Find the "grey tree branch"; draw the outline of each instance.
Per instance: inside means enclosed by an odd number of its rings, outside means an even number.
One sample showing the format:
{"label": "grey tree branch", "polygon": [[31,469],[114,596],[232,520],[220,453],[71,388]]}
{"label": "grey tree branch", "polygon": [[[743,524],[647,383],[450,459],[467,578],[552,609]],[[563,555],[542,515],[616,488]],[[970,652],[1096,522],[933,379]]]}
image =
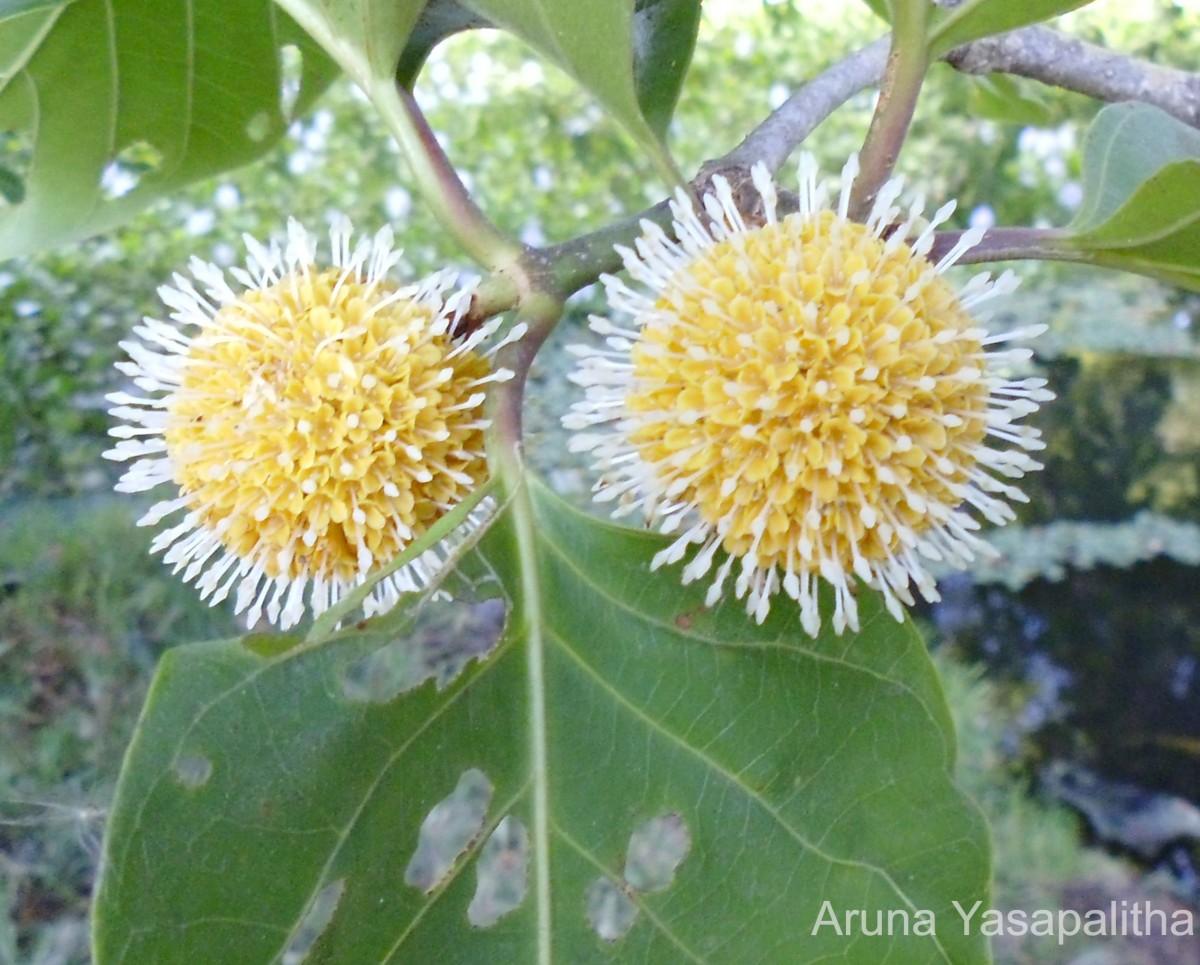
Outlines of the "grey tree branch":
{"label": "grey tree branch", "polygon": [[955,68],[969,74],[1001,72],[1022,76],[1109,102],[1135,100],[1153,104],[1193,127],[1200,127],[1200,74],[1146,62],[1064,35],[1046,27],[1033,26],[983,39],[950,52],[945,59]]}
{"label": "grey tree branch", "polygon": [[733,167],[749,168],[758,161],[764,162],[773,171],[780,167],[795,148],[823,120],[855,94],[879,83],[885,69],[891,39],[885,36],[847,56],[798,89],[757,127],[732,151],[719,160],[710,164],[720,168]]}
{"label": "grey tree branch", "polygon": [[[1108,102],[1136,100],[1154,104],[1189,125],[1200,128],[1200,74],[1157,65],[1069,37],[1045,27],[1031,26],[964,45],[946,55],[946,63],[967,74],[999,72],[1022,76]],[[799,88],[726,156],[703,166],[701,180],[720,170],[750,167],[759,160],[774,170],[778,169],[796,147],[837,108],[855,94],[881,82],[889,47],[886,36],[861,48]]]}

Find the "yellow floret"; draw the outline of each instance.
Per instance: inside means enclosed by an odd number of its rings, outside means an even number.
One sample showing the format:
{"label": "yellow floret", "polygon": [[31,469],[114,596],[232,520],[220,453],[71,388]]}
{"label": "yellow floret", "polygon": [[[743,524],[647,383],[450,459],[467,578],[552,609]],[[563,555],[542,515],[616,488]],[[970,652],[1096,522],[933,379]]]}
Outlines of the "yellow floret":
{"label": "yellow floret", "polygon": [[469,349],[453,354],[450,335],[429,335],[429,307],[402,297],[387,302],[388,288],[353,280],[337,270],[291,274],[266,289],[245,291],[192,340],[180,389],[171,400],[164,436],[178,485],[205,527],[239,557],[261,561],[266,575],[349,581],[358,572],[364,547],[374,563],[387,563],[484,478],[480,404],[468,404],[489,363]]}
{"label": "yellow floret", "polygon": [[[926,507],[959,504],[954,488],[965,482],[986,431],[985,412],[990,391],[977,370],[983,350],[952,290],[904,243],[892,248],[865,227],[825,211],[812,218],[793,217],[714,243],[662,292],[656,305],[671,322],[647,327],[634,350],[628,410],[643,414],[629,440],[649,465],[682,471],[691,481],[675,499],[694,505],[699,515],[721,532],[723,549],[738,557],[752,551],[760,566],[786,565],[790,550],[810,559],[815,538],[826,548],[821,557],[837,559],[848,569],[854,555],[884,561],[898,548],[900,530],[921,534],[934,523]],[[764,532],[755,531],[763,507],[770,507]]]}

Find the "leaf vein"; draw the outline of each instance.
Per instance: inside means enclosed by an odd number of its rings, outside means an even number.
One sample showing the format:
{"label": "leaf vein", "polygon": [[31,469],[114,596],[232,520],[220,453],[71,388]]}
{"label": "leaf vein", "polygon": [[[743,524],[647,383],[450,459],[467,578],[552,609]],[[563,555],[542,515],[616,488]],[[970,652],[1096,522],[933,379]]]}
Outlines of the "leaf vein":
{"label": "leaf vein", "polygon": [[[659,721],[631,702],[555,630],[550,629],[549,634],[563,651],[601,688],[608,693],[615,704],[694,756],[713,773],[724,778],[727,784],[742,790],[746,797],[772,819],[782,830],[802,847],[828,863],[850,868],[860,869],[879,876],[894,893],[914,912],[918,910],[918,906],[886,869],[861,859],[843,857],[826,851],[790,824],[775,806],[758,792],[744,783],[721,763],[693,745],[689,744]],[[942,943],[934,935],[934,942],[948,964],[952,961]]]}

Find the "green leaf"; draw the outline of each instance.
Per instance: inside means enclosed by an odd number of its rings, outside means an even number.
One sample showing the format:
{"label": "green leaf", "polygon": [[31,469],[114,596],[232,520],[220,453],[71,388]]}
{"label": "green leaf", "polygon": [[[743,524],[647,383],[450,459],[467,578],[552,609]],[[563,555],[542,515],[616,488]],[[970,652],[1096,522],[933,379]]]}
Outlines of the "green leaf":
{"label": "green leaf", "polygon": [[1071,227],[1075,234],[1095,232],[1123,212],[1127,215],[1131,196],[1164,173],[1170,176],[1176,164],[1188,165],[1200,161],[1200,132],[1156,107],[1141,102],[1126,102],[1107,106],[1099,112],[1087,132],[1082,150],[1084,198]]}
{"label": "green leaf", "polygon": [[77,0],[0,0],[0,22],[21,14],[36,10],[51,8],[61,8]]}
{"label": "green leaf", "polygon": [[1037,87],[1030,83],[1023,83],[1023,79],[1001,74],[967,75],[970,88],[971,108],[977,116],[1003,123],[1017,124],[1025,126],[1048,126],[1053,120],[1053,112]]}
{"label": "green leaf", "polygon": [[[461,0],[462,4],[504,30],[513,33],[564,70],[589,91],[641,146],[673,184],[683,180],[644,111],[635,77],[635,6],[627,0],[591,0],[585,3],[565,3],[558,0]],[[664,88],[659,80],[642,90],[653,96],[649,114],[661,119]],[[660,38],[650,46],[668,47],[666,39]]]}
{"label": "green leaf", "polygon": [[[637,41],[644,45],[643,81],[635,80],[635,12],[628,0],[593,0],[587,4],[559,3],[554,0],[437,0],[427,6],[425,0],[277,0],[372,97],[394,79],[409,89],[432,47],[454,32],[487,23],[513,33],[566,71],[590,92],[641,145],[672,183],[682,180],[659,136],[672,109],[695,36],[687,37],[688,7],[696,7],[691,15],[698,17],[699,0],[648,0],[647,7],[665,6],[658,18],[646,14]],[[673,37],[662,34],[669,27]]]}
{"label": "green leaf", "polygon": [[438,43],[450,36],[464,30],[490,26],[490,22],[467,9],[457,0],[432,0],[422,11],[409,36],[401,55],[397,71],[397,79],[400,84],[411,91],[418,74],[429,54]]}
{"label": "green leaf", "polygon": [[1067,230],[1066,244],[1091,256],[1094,262],[1158,277],[1190,288],[1200,288],[1200,133],[1157,108],[1141,103],[1122,103],[1103,108],[1090,128],[1083,147],[1083,200],[1077,216]]}
{"label": "green leaf", "polygon": [[891,0],[863,0],[877,16],[890,23],[892,18],[891,4]]}
{"label": "green leaf", "polygon": [[1097,266],[1144,275],[1178,287],[1194,291],[1200,291],[1200,265],[1174,266],[1167,263],[1173,254],[1187,257],[1186,253],[1172,252],[1169,245],[1157,246],[1155,250],[1130,252],[1119,249],[1089,251],[1086,261]]}
{"label": "green leaf", "polygon": [[634,79],[638,100],[645,119],[658,136],[664,138],[678,101],[697,38],[701,11],[700,0],[641,0],[636,6],[633,25]]}
{"label": "green leaf", "polygon": [[[0,213],[0,259],[77,239],[117,225],[153,202],[194,181],[252,161],[271,147],[285,131],[293,113],[304,112],[337,74],[333,66],[269,0],[201,0],[191,3],[151,0],[113,0],[109,2],[7,3],[0,6],[0,127],[30,141],[33,150],[24,200]],[[291,44],[301,52],[299,87],[283,96],[282,51]]]}
{"label": "green leaf", "polygon": [[953,8],[939,8],[932,21],[929,36],[930,58],[937,58],[958,46],[981,38],[1043,21],[1088,4],[1089,0],[965,0]]}
{"label": "green leaf", "polygon": [[11,204],[18,204],[25,198],[25,186],[23,178],[7,167],[0,165],[0,197]]}
{"label": "green leaf", "polygon": [[276,0],[347,72],[366,92],[377,82],[390,82],[395,75],[400,58],[427,0]]}
{"label": "green leaf", "polygon": [[48,10],[48,8],[61,8],[77,0],[0,0],[0,22],[34,10]]}
{"label": "green leaf", "polygon": [[[401,694],[363,698],[354,669],[384,644],[406,657],[403,612],[279,654],[233,641],[177,648],[164,657],[124,768],[111,817],[95,911],[97,963],[271,963],[307,929],[307,963],[712,962],[985,962],[988,954],[977,929],[968,937],[953,906],[987,901],[988,843],[980,815],[951,782],[955,740],[937,681],[919,635],[885,615],[874,593],[862,593],[863,633],[850,637],[803,637],[793,608],[780,604],[761,628],[750,622],[737,600],[704,609],[704,588],[679,586],[677,570],[649,572],[648,561],[664,539],[583,517],[531,480],[511,501],[468,561],[473,573],[494,575],[509,611],[499,644],[441,690],[430,681]],[[937,919],[937,936],[840,937],[829,924],[811,934],[825,900],[835,909],[929,910]],[[495,868],[514,871],[499,888]]]}
{"label": "green leaf", "polygon": [[[675,109],[696,41],[700,18],[700,0],[637,0],[632,23],[633,78],[636,96],[643,117],[657,136],[663,138]],[[397,73],[398,82],[410,90],[430,51],[444,39],[463,30],[492,26],[491,21],[463,5],[469,0],[434,0],[424,8],[405,46]]]}

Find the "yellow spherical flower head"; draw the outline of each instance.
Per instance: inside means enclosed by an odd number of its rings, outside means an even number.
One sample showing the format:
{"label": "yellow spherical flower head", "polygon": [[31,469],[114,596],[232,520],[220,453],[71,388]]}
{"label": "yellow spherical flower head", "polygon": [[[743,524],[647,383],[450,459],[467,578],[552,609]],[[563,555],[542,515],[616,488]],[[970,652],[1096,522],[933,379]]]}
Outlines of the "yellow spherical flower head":
{"label": "yellow spherical flower head", "polygon": [[983,237],[970,229],[939,262],[927,260],[936,229],[954,210],[949,203],[924,223],[921,199],[901,211],[899,179],[884,185],[865,225],[846,218],[857,158],[846,166],[836,208],[827,207],[812,156],[801,158],[798,212],[780,218],[771,177],[761,165],[751,172],[763,205],[763,225],[749,226],[737,209],[728,182],[716,177],[702,220],[682,193],[672,205],[675,239],[647,221],[635,250],[618,249],[638,290],[611,276],[604,279],[611,306],[633,318],[626,328],[594,316],[591,327],[606,338],[606,349],[575,348],[582,360],[573,377],[588,393],[563,422],[576,432],[571,447],[597,456],[596,499],[617,501],[616,515],[641,509],[648,524],[678,536],[652,563],[676,563],[697,545],[682,574],[686,584],[717,568],[707,599],[715,604],[738,560],[734,591],[760,623],[779,589],[799,603],[802,626],[813,636],[819,631],[818,576],[834,588],[833,629],[859,629],[853,578],[881,591],[890,612],[900,621],[914,585],[930,601],[938,597],[929,564],[963,566],[982,548],[971,509],[998,525],[1015,515],[1004,499],[1026,499],[1006,480],[1040,467],[1027,453],[1043,447],[1036,430],[1015,423],[1051,397],[1042,379],[1008,377],[1003,370],[1030,357],[1027,349],[992,350],[1001,341],[1039,333],[1041,326],[991,336],[971,314],[976,305],[1016,287],[1012,274],[976,276],[958,293],[941,276]]}
{"label": "yellow spherical flower head", "polygon": [[[318,269],[315,240],[293,221],[284,247],[248,241],[248,267],[231,269],[235,290],[218,267],[193,258],[190,268],[196,283],[180,275],[159,293],[171,311],[170,322],[148,319],[134,330],[140,340],[121,343],[131,360],[117,365],[147,396],[114,393],[112,414],[126,423],[111,430],[121,441],[106,457],[133,461],[116,488],[132,493],[171,483],[179,494],[154,506],[140,522],[147,526],[180,511],[183,519],[157,536],[152,547],[216,604],[237,587],[236,609],[287,628],[304,616],[306,595],[314,617],[393,559],[482,482],[487,472],[483,449],[485,385],[512,376],[507,370],[493,370],[481,344],[496,329],[494,321],[459,339],[453,332],[470,300],[470,290],[453,290],[453,277],[443,272],[415,286],[398,288],[386,278],[399,259],[389,228],[352,246],[349,225],[339,221],[331,231],[331,266]],[[402,593],[425,586],[443,562],[435,547],[378,582],[365,605],[368,614],[388,609]]]}

